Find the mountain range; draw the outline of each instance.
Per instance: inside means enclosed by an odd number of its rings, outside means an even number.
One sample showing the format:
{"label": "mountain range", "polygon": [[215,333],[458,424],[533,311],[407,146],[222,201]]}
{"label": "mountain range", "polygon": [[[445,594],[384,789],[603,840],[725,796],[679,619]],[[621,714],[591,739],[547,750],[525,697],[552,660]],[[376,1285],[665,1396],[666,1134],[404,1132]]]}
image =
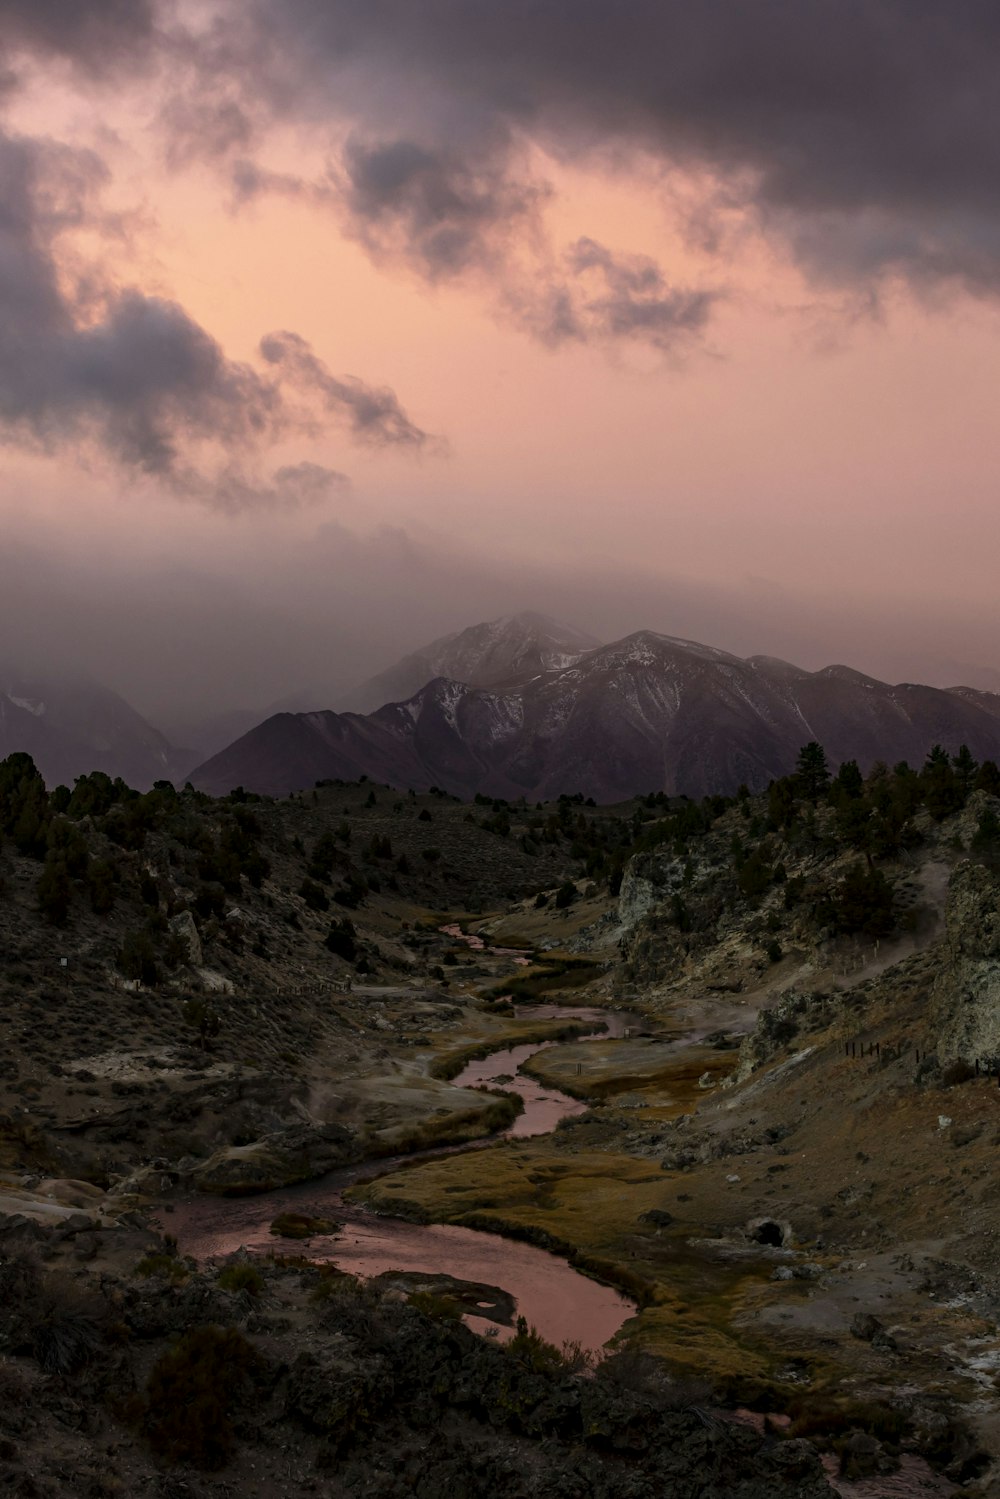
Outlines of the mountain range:
{"label": "mountain range", "polygon": [[953,751],[964,742],[977,758],[1000,758],[1000,695],[969,688],[942,689],[906,683],[893,686],[841,665],[812,672],[770,657],[744,658],[694,642],[642,630],[610,645],[598,645],[541,617],[520,614],[436,642],[358,690],[355,701],[369,701],[394,685],[406,686],[424,668],[439,673],[399,701],[388,702],[369,713],[323,711],[275,714],[190,774],[196,787],[221,795],[236,787],[276,795],[311,787],[317,780],[366,776],[395,786],[543,800],[570,791],[607,803],[654,790],[693,796],[734,790],[742,783],[755,790],[792,769],[799,747],[813,739],[823,744],[833,765],[854,758],[864,769],[878,759],[919,764],[935,742]]}
{"label": "mountain range", "polygon": [[50,787],[62,783],[71,785],[76,777],[99,769],[139,789],[148,789],[157,779],[182,779],[194,761],[192,755],[176,748],[121,697],[104,687],[88,682],[29,676],[0,666],[0,759],[15,751],[29,752]]}
{"label": "mountain range", "polygon": [[538,613],[526,611],[484,622],[440,638],[399,661],[396,665],[329,703],[335,711],[369,714],[388,703],[405,701],[438,676],[484,689],[531,679],[539,674],[568,667],[601,643],[592,636]]}

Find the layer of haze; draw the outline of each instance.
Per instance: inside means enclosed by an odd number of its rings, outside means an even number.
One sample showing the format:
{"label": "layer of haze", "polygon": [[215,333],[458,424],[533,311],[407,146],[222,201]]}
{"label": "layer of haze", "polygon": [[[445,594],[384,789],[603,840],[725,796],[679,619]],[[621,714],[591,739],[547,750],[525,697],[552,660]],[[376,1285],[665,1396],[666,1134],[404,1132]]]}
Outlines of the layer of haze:
{"label": "layer of haze", "polygon": [[544,3],[443,0],[187,5],[92,3],[67,27],[59,7],[0,0],[0,659],[39,673],[83,671],[117,689],[176,738],[211,713],[268,706],[309,683],[342,690],[436,635],[524,607],[563,617],[605,639],[644,627],[817,667],[838,660],[885,678],[995,686],[1000,630],[993,604],[1000,435],[993,408],[1000,356],[1000,180],[993,162],[1000,25],[987,5],[780,3]]}

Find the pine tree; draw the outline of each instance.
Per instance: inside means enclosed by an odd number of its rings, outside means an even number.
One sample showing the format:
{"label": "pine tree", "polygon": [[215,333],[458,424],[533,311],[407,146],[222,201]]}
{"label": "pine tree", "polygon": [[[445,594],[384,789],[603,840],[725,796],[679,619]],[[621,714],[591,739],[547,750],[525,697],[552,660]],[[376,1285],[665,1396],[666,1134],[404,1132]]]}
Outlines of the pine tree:
{"label": "pine tree", "polygon": [[817,741],[811,741],[800,749],[796,766],[796,779],[800,794],[808,800],[815,803],[825,791],[830,781],[830,774],[824,749]]}

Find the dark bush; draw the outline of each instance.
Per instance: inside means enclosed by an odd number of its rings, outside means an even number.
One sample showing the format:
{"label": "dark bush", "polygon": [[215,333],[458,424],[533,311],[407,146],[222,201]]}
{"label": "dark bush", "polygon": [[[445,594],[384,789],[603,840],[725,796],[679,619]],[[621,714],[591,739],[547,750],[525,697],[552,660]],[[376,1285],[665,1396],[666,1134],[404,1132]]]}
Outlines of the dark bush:
{"label": "dark bush", "polygon": [[251,1399],[254,1385],[263,1370],[263,1361],[249,1342],[236,1330],[203,1325],[186,1332],[154,1364],[138,1412],[139,1423],[153,1451],[170,1462],[185,1463],[208,1471],[221,1469],[231,1459],[237,1443],[232,1418],[235,1407]]}
{"label": "dark bush", "polygon": [[352,922],[347,917],[332,922],[327,936],[324,940],[324,946],[333,954],[349,962],[354,962],[358,954],[358,948],[355,929]]}
{"label": "dark bush", "polygon": [[299,888],[298,893],[310,910],[317,911],[325,911],[329,909],[330,902],[328,896],[321,886],[309,878],[305,878]]}

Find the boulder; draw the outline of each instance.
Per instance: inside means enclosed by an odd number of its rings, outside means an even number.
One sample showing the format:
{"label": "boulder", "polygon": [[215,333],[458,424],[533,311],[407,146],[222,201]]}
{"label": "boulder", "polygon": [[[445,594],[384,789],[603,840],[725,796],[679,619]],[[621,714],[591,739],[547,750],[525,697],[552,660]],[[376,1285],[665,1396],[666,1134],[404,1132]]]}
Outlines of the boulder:
{"label": "boulder", "polygon": [[313,1125],[303,1124],[272,1133],[249,1145],[224,1147],[194,1168],[190,1174],[191,1183],[199,1191],[221,1195],[250,1195],[317,1178],[339,1167],[358,1160],[361,1154],[356,1134],[340,1124]]}
{"label": "boulder", "polygon": [[185,910],[173,917],[169,922],[171,930],[185,945],[187,949],[187,960],[190,965],[197,967],[203,963],[203,952],[199,933],[193,916],[190,911]]}
{"label": "boulder", "polygon": [[850,1327],[851,1335],[860,1340],[871,1342],[876,1335],[884,1330],[883,1325],[878,1318],[869,1313],[859,1312],[854,1315]]}

